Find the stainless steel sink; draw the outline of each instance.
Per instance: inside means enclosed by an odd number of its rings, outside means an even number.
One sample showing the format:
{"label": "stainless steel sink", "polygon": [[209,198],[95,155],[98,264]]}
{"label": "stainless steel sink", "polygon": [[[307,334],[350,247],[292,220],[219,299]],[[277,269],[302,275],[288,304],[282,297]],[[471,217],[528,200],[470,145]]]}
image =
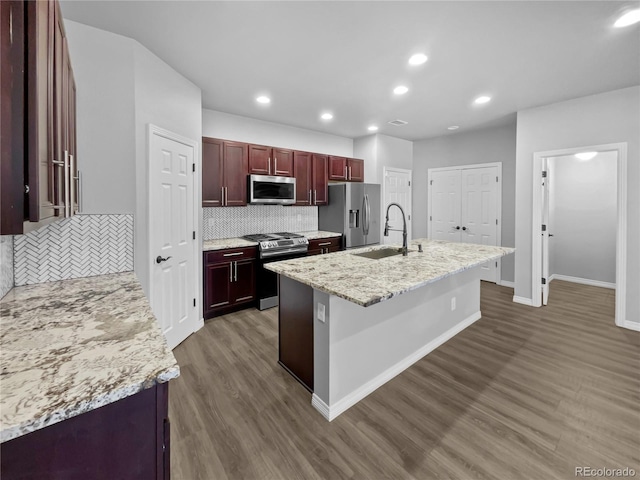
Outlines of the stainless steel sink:
{"label": "stainless steel sink", "polygon": [[388,257],[397,255],[401,255],[402,251],[397,248],[382,248],[384,249],[375,250],[367,252],[359,253],[355,253],[351,255],[359,256],[372,259],[380,259]]}

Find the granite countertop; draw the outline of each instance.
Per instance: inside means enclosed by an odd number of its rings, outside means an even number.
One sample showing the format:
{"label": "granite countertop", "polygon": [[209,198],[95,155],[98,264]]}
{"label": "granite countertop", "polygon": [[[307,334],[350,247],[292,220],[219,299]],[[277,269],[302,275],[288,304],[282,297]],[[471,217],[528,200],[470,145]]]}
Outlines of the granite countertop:
{"label": "granite countertop", "polygon": [[[207,240],[203,241],[203,251],[209,251],[233,248],[239,248],[257,246],[258,243],[241,238],[231,238]],[[305,236],[310,240],[334,237],[339,237],[343,234],[333,232],[323,231],[308,231],[304,232],[296,232]]]}
{"label": "granite countertop", "polygon": [[[446,277],[514,252],[514,248],[489,246],[461,243],[455,243],[425,239],[411,240],[408,257],[398,255],[377,260],[356,256],[352,254],[392,247],[388,244],[369,247],[266,264],[265,268],[329,294],[337,296],[365,307],[379,303]],[[417,243],[422,244],[424,252],[418,253]]]}
{"label": "granite countertop", "polygon": [[168,347],[135,274],[128,272],[116,274],[46,283],[14,288],[0,302],[0,357],[2,366],[0,400],[0,443],[108,404],[179,376],[180,372],[176,359]]}

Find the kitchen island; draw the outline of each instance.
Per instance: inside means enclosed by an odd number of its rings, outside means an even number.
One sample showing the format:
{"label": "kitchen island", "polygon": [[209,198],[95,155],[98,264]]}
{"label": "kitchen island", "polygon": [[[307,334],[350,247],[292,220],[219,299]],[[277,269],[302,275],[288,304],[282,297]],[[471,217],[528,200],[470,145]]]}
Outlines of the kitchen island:
{"label": "kitchen island", "polygon": [[1,478],[5,479],[20,478],[110,479],[115,478],[168,478],[169,458],[168,401],[168,381],[180,375],[179,367],[165,340],[135,274],[123,273],[39,284],[14,288],[0,302],[0,344],[2,367],[0,398],[0,428]]}
{"label": "kitchen island", "polygon": [[[280,284],[279,340],[280,344],[280,363],[313,393],[312,403],[326,419],[331,420],[446,341],[480,318],[480,265],[514,252],[511,248],[418,239],[411,242],[408,256],[396,255],[379,259],[365,258],[357,254],[390,248],[385,246],[363,248],[314,257],[271,263],[267,268],[279,274]],[[419,252],[418,243],[424,251]]]}

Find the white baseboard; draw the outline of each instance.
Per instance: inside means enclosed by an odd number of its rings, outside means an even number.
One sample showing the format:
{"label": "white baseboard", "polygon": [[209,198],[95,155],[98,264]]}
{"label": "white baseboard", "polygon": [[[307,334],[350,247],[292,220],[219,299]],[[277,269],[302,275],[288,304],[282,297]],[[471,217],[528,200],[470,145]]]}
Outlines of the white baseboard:
{"label": "white baseboard", "polygon": [[576,277],[557,274],[550,275],[549,282],[556,280],[560,280],[575,283],[593,286],[611,289],[616,289],[616,284],[614,283],[606,282]]}
{"label": "white baseboard", "polygon": [[513,298],[513,302],[529,306],[533,306],[533,300],[525,297],[515,296],[514,294]]}
{"label": "white baseboard", "polygon": [[508,287],[514,289],[515,287],[515,282],[503,280],[499,280],[501,281],[497,282],[498,285]]}
{"label": "white baseboard", "polygon": [[640,333],[640,322],[635,322],[627,320],[624,320],[620,326],[620,327],[625,328],[630,330],[639,331]]}
{"label": "white baseboard", "polygon": [[194,330],[194,333],[198,331],[200,329],[204,327],[204,319],[202,316],[196,323]]}
{"label": "white baseboard", "polygon": [[327,405],[322,399],[315,394],[312,397],[312,406],[318,410],[328,421],[332,421],[342,413],[390,380],[402,372],[447,341],[481,318],[481,312],[478,311],[468,317],[415,352],[383,372],[331,406]]}

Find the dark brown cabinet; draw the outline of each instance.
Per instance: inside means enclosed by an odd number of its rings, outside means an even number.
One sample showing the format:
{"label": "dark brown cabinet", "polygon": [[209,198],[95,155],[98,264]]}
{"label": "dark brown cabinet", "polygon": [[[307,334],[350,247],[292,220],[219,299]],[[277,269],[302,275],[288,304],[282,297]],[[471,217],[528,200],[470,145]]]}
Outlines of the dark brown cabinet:
{"label": "dark brown cabinet", "polygon": [[342,237],[331,237],[327,238],[310,240],[309,241],[307,256],[332,253],[342,250]]}
{"label": "dark brown cabinet", "polygon": [[78,211],[78,183],[76,141],[76,90],[59,2],[42,0],[37,2],[2,2],[2,31],[1,36],[3,63],[7,59],[12,68],[2,69],[2,212],[1,234],[23,233],[55,220],[73,215]]}
{"label": "dark brown cabinet", "polygon": [[170,436],[168,412],[168,383],[159,383],[138,393],[90,411],[2,443],[2,450],[0,476],[3,480],[26,479],[105,480],[131,478],[166,480],[170,479]]}
{"label": "dark brown cabinet", "polygon": [[364,160],[335,156],[328,156],[329,166],[329,170],[328,179],[334,181],[343,181],[364,182]]}
{"label": "dark brown cabinet", "polygon": [[203,207],[232,206],[243,206],[247,204],[248,147],[243,143],[203,137],[202,169]]}
{"label": "dark brown cabinet", "polygon": [[206,319],[246,307],[250,303],[255,301],[256,295],[256,267],[257,247],[228,249],[204,252],[203,278],[204,292],[204,318]]}
{"label": "dark brown cabinet", "polygon": [[248,145],[249,167],[249,174],[280,176],[293,176],[294,151],[290,150],[273,147],[257,145]]}
{"label": "dark brown cabinet", "polygon": [[302,152],[294,151],[294,172],[296,180],[296,205],[325,205],[328,201],[327,155],[313,154],[306,152]]}

